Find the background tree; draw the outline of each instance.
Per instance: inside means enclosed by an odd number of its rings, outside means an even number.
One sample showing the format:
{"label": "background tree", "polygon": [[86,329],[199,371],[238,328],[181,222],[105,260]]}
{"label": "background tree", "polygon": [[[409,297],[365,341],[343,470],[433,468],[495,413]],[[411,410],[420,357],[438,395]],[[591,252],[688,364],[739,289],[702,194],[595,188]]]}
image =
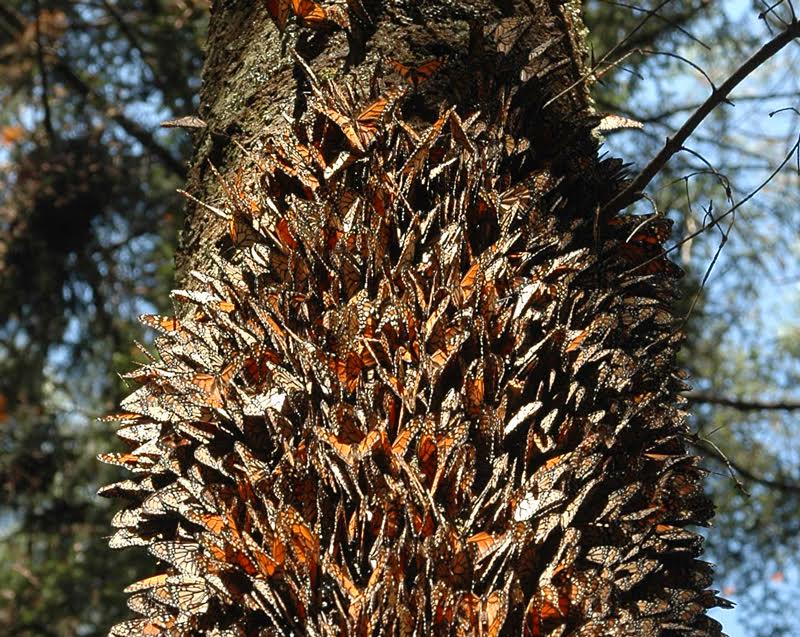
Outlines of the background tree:
{"label": "background tree", "polygon": [[157,131],[157,122],[171,115],[182,115],[194,109],[207,11],[203,2],[23,2],[0,3],[0,121],[2,176],[0,191],[0,479],[2,494],[0,560],[0,632],[21,635],[104,635],[109,621],[124,612],[119,586],[137,573],[137,557],[109,552],[102,537],[107,533],[108,508],[99,508],[93,492],[111,475],[92,458],[108,444],[108,426],[95,423],[92,417],[122,396],[123,384],[114,378],[114,370],[128,368],[135,357],[134,338],[146,338],[132,320],[141,310],[163,306],[172,276],[172,253],[181,216],[176,189],[183,181],[190,140],[182,131]]}

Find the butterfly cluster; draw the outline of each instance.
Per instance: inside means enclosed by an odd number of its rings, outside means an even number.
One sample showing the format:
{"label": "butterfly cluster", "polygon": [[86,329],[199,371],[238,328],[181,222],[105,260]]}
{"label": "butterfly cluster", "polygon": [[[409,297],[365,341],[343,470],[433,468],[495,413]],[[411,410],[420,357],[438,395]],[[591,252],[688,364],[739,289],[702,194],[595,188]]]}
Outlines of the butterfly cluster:
{"label": "butterfly cluster", "polygon": [[[725,603],[710,592],[710,566],[698,560],[701,540],[688,526],[708,523],[712,510],[702,491],[698,459],[685,454],[683,413],[675,396],[684,386],[673,362],[680,340],[669,305],[678,271],[661,253],[671,226],[660,217],[617,216],[600,219],[571,196],[575,179],[546,165],[522,171],[503,106],[469,114],[447,107],[426,127],[404,119],[403,102],[440,63],[413,70],[396,63],[399,85],[320,82],[312,77],[307,113],[289,123],[284,134],[253,142],[242,168],[252,179],[222,182],[227,247],[206,271],[192,273],[187,289],[175,290],[176,317],[144,316],[142,322],[158,331],[156,357],[127,376],[138,387],[112,417],[128,451],[100,456],[133,474],[100,492],[127,502],[115,517],[111,547],[143,546],[159,561],[159,572],[128,587],[130,608],[140,617],[114,626],[111,636],[207,635],[217,637],[284,635],[590,636],[720,634],[704,609]],[[328,4],[276,0],[266,2],[279,27],[293,15],[309,26],[330,13]],[[599,169],[615,175],[620,166],[608,159]]]}

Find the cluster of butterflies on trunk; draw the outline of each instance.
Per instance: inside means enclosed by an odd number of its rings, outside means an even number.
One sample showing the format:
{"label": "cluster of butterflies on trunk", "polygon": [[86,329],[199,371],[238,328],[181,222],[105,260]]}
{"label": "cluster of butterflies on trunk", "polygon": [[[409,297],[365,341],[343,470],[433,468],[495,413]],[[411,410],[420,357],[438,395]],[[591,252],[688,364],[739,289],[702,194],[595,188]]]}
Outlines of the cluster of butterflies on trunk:
{"label": "cluster of butterflies on trunk", "polygon": [[[100,457],[133,473],[100,491],[127,502],[114,518],[111,547],[145,546],[160,564],[155,574],[128,587],[130,608],[139,616],[113,627],[111,636],[414,635],[488,636],[709,635],[719,631],[704,609],[724,603],[710,591],[710,566],[698,560],[701,538],[687,527],[708,522],[712,511],[702,492],[697,459],[685,454],[679,392],[684,386],[673,361],[680,339],[669,306],[678,272],[661,251],[671,225],[661,217],[614,216],[601,222],[570,195],[581,175],[560,175],[547,165],[516,175],[513,158],[528,146],[508,143],[511,90],[480,114],[446,108],[426,127],[406,120],[403,109],[408,93],[443,63],[412,73],[397,62],[401,82],[393,85],[321,82],[308,70],[312,92],[305,115],[288,119],[285,132],[252,142],[235,174],[216,174],[225,201],[202,204],[225,219],[227,231],[212,265],[174,293],[176,317],[145,315],[141,320],[159,333],[149,362],[126,376],[137,387],[110,421],[129,450]],[[267,3],[281,28],[291,12],[308,25],[331,9],[311,1]],[[606,159],[594,168],[620,183],[620,163]]]}

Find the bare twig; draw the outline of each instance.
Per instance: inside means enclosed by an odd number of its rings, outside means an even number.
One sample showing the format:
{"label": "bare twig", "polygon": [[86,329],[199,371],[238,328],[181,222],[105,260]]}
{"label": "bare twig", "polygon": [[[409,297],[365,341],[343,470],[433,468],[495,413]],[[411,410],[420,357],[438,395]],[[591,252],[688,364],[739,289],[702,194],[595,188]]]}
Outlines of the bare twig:
{"label": "bare twig", "polygon": [[[644,49],[640,49],[639,52],[648,55],[659,55],[674,58],[690,66],[703,76],[710,86],[711,86],[712,92],[716,90],[716,86],[711,78],[703,69],[703,68],[686,57],[677,53],[666,51]],[[731,101],[727,98],[722,98],[724,102],[730,105],[732,105]]]}
{"label": "bare twig", "polygon": [[618,194],[604,206],[603,212],[621,209],[637,200],[641,192],[664,166],[674,154],[681,150],[685,141],[704,120],[714,108],[724,101],[733,89],[751,73],[797,37],[800,37],[800,22],[795,21],[747,60],[717,89],[713,90],[710,96],[689,118],[672,138],[668,138],[662,149],[650,163]]}
{"label": "bare twig", "polygon": [[744,495],[749,497],[750,494],[736,475],[738,469],[714,442],[706,438],[701,438],[698,434],[694,434],[689,437],[690,442],[697,448],[704,451],[726,465],[730,476],[739,491]]}
{"label": "bare twig", "polygon": [[690,402],[709,404],[728,407],[741,411],[787,411],[800,410],[800,401],[761,401],[745,400],[711,394],[703,392],[694,391],[683,394]]}
{"label": "bare twig", "polygon": [[[651,123],[660,123],[670,117],[690,111],[694,111],[702,105],[702,103],[685,104],[664,110],[653,114],[645,115],[641,113],[635,113],[626,109],[624,104],[615,104],[601,98],[596,98],[596,102],[604,109],[633,117],[646,124]],[[779,91],[771,93],[739,95],[728,99],[732,103],[751,101],[766,102],[767,100],[788,98],[793,99],[797,97],[797,91]]]}
{"label": "bare twig", "polygon": [[[707,267],[699,287],[694,295],[690,306],[680,325],[675,331],[676,333],[682,331],[691,316],[693,311],[703,292],[713,269],[725,245],[726,245],[735,222],[735,216],[733,216],[729,225],[725,230],[720,229],[721,235],[720,241],[713,257],[711,261]],[[710,203],[709,208],[709,214],[711,214],[712,207]]]}
{"label": "bare twig", "polygon": [[708,50],[710,50],[709,46],[682,26],[680,22],[686,22],[704,7],[700,5],[678,16],[674,19],[667,18],[654,10],[648,8],[622,2],[611,0],[605,0],[607,4],[629,9],[638,12],[643,12],[664,22]]}
{"label": "bare twig", "polygon": [[[618,43],[602,56],[590,70],[562,91],[551,98],[542,106],[543,110],[582,83],[587,81],[594,77],[596,69],[603,64],[615,54],[617,50],[644,26],[650,19],[652,14],[656,13],[672,0],[662,0],[652,11],[652,12],[645,17]],[[532,4],[531,0],[525,0],[529,5]],[[625,59],[625,55],[620,59]]]}
{"label": "bare twig", "polygon": [[693,239],[719,224],[721,220],[735,213],[735,211],[750,200],[768,184],[769,184],[797,152],[800,156],[800,136],[778,167],[774,169],[766,179],[745,197],[716,218],[712,218],[709,223],[704,223],[698,230],[687,235],[672,246],[659,252],[658,254],[626,271],[627,274],[637,271],[648,264],[667,255],[689,241]]}
{"label": "bare twig", "polygon": [[35,0],[34,5],[35,15],[35,32],[37,63],[39,68],[42,93],[42,102],[44,114],[44,123],[47,134],[51,144],[55,142],[55,134],[52,122],[51,110],[49,100],[49,89],[47,71],[45,63],[41,35],[41,13],[39,0]]}
{"label": "bare twig", "polygon": [[[785,492],[796,493],[800,493],[800,483],[772,479],[757,475],[737,462],[731,460],[714,444],[709,441],[698,436],[691,436],[690,441],[693,446],[704,453],[727,466],[730,471],[734,471],[748,481]],[[733,480],[741,491],[744,488],[740,481],[734,475]],[[744,493],[748,494],[745,489]]]}

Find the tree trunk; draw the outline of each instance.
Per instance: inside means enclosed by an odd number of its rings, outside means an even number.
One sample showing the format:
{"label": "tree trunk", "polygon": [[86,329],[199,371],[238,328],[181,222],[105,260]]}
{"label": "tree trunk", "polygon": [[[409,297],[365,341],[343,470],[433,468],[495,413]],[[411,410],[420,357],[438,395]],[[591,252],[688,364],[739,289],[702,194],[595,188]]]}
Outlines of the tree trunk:
{"label": "tree trunk", "polygon": [[129,375],[142,386],[125,401],[119,432],[132,451],[102,458],[134,470],[135,477],[102,490],[134,501],[116,517],[112,546],[145,545],[163,563],[158,576],[132,585],[131,608],[144,617],[116,626],[112,634],[305,635],[719,635],[720,629],[704,610],[725,603],[708,590],[711,566],[696,559],[702,542],[687,526],[708,523],[713,510],[703,496],[697,459],[686,455],[674,355],[681,339],[670,311],[678,271],[660,252],[670,227],[665,219],[625,217],[602,208],[624,185],[621,161],[598,159],[578,3],[471,0],[418,2],[269,0],[220,2],[213,5],[200,114],[205,121],[189,181],[192,203],[179,262],[178,318],[144,317],[158,331],[159,360]]}

